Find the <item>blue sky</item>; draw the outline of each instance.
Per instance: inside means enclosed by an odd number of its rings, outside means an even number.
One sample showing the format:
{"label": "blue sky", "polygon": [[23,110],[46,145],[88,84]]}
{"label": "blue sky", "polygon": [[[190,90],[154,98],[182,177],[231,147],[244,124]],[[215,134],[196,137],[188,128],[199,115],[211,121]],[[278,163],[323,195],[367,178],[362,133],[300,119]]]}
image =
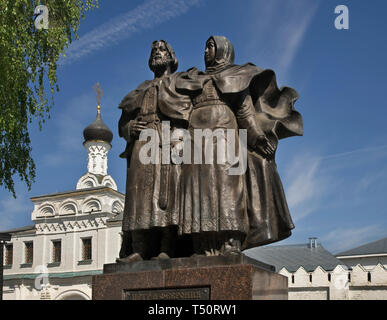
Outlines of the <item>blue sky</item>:
{"label": "blue sky", "polygon": [[[87,14],[79,32],[80,38],[71,45],[58,70],[60,92],[55,95],[55,106],[52,110],[51,117],[40,132],[35,124],[31,125],[32,152],[37,168],[36,181],[30,193],[22,183],[16,183],[17,199],[5,190],[0,188],[0,230],[32,224],[30,217],[33,207],[29,197],[75,189],[77,181],[87,170],[87,153],[83,146],[83,129],[93,121],[96,115],[96,102],[93,85],[99,81],[105,94],[102,99],[102,118],[114,133],[113,147],[109,155],[109,173],[116,181],[120,191],[125,192],[125,161],[118,157],[125,147],[125,141],[117,135],[117,123],[120,116],[118,105],[122,98],[144,80],[153,78],[147,64],[152,40],[165,39],[172,45],[179,60],[179,72],[194,66],[204,69],[203,53],[205,42],[210,35],[224,35],[234,43],[237,64],[252,62],[261,67],[276,70],[279,86],[291,86],[299,92],[300,97],[296,105],[304,120],[304,136],[281,140],[277,157],[277,163],[296,228],[290,238],[277,244],[306,243],[309,236],[317,236],[324,247],[335,253],[387,236],[387,209],[385,203],[387,196],[387,132],[385,122],[387,112],[385,99],[386,83],[387,21],[384,16],[387,9],[387,2],[380,0],[369,1],[361,0],[243,0],[176,0],[114,1],[100,0],[100,8]],[[345,4],[349,9],[349,30],[338,30],[334,28],[335,6]]]}

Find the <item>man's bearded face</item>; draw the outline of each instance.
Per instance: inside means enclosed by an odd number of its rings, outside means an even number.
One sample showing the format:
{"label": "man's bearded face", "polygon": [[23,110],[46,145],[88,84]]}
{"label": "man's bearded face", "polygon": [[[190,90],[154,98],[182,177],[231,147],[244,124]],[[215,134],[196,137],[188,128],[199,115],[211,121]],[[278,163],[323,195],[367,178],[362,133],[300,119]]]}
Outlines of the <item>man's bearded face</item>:
{"label": "man's bearded face", "polygon": [[151,66],[152,70],[153,70],[166,67],[170,62],[170,55],[164,43],[162,42],[159,42],[155,43],[152,49],[151,56]]}

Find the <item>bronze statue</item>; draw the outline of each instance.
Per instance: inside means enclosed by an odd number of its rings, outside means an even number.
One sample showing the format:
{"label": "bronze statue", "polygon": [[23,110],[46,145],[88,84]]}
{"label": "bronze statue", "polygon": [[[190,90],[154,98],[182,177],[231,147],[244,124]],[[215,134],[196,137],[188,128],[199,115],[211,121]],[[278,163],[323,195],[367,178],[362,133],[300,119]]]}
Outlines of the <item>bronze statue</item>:
{"label": "bronze statue", "polygon": [[[177,63],[173,50],[165,41],[154,41],[148,65],[155,74],[154,79],[143,83],[124,98],[120,105],[122,115],[119,124],[119,134],[127,140],[127,147],[122,156],[127,159],[126,197],[123,222],[123,240],[119,262],[127,262],[155,258],[166,258],[194,255],[225,255],[240,254],[243,249],[254,247],[281,240],[289,236],[293,227],[282,184],[276,168],[275,154],[279,139],[303,134],[302,117],[293,107],[298,97],[297,92],[289,87],[278,89],[274,72],[270,70],[263,70],[251,63],[234,65],[234,49],[232,43],[224,36],[212,36],[206,41],[205,56],[205,72],[192,68],[185,72],[176,73]],[[139,157],[147,141],[139,140],[139,135],[150,129],[157,133],[160,143],[156,151],[157,156],[164,152],[162,147],[171,142],[163,140],[162,128],[165,121],[170,121],[172,131],[176,128],[185,129],[190,139],[190,160],[180,165],[172,162],[144,164]],[[220,161],[221,151],[227,143],[235,153],[235,158]],[[195,133],[207,130],[214,134],[212,144],[203,143],[203,136],[198,140]],[[243,166],[245,157],[246,165],[239,174],[230,174],[230,170]],[[210,153],[213,157],[213,162],[207,164],[206,157]],[[247,133],[245,145],[242,138]],[[175,247],[184,248],[179,253]],[[201,162],[195,158],[199,153]]]}
{"label": "bronze statue", "polygon": [[239,254],[243,249],[261,245],[280,240],[289,236],[294,227],[290,216],[283,189],[276,167],[274,157],[278,140],[294,135],[302,135],[302,119],[299,113],[292,107],[298,95],[292,88],[277,89],[274,72],[270,70],[262,70],[250,63],[243,65],[234,65],[234,48],[229,40],[221,36],[212,36],[206,42],[205,57],[206,71],[202,72],[195,68],[179,75],[176,84],[176,90],[190,95],[193,105],[193,110],[190,118],[189,127],[191,134],[197,128],[222,129],[235,129],[247,129],[247,172],[236,176],[228,174],[229,165],[217,164],[184,164],[182,169],[179,235],[191,234],[196,254],[217,255]]}
{"label": "bronze statue", "polygon": [[[150,81],[145,81],[136,89],[126,95],[119,106],[122,110],[122,115],[119,121],[119,135],[127,140],[126,151],[120,156],[127,159],[126,197],[122,227],[123,233],[123,239],[119,262],[127,262],[157,257],[166,258],[173,257],[179,219],[179,190],[180,166],[172,163],[157,163],[143,164],[140,158],[141,149],[147,141],[140,141],[139,136],[142,130],[153,129],[161,140],[161,125],[163,121],[170,121],[171,128],[187,126],[191,103],[187,96],[177,94],[173,89],[176,76],[175,72],[178,64],[174,51],[166,41],[162,40],[153,42],[151,54],[149,60],[149,67],[154,73],[154,79]],[[156,152],[161,156],[161,146]]]}

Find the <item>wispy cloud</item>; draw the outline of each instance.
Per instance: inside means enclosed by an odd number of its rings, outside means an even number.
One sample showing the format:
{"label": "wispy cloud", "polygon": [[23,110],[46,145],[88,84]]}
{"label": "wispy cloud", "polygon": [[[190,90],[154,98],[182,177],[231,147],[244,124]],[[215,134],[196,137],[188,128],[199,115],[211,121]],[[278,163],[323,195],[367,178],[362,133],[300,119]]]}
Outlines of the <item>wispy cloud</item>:
{"label": "wispy cloud", "polygon": [[380,191],[387,186],[387,167],[384,163],[387,156],[387,145],[381,145],[373,147],[356,149],[351,151],[332,154],[325,156],[313,156],[307,153],[298,153],[288,165],[285,172],[284,180],[288,203],[293,217],[295,221],[300,220],[313,213],[324,211],[335,206],[352,205],[356,203],[359,205],[369,200],[372,195],[372,191],[376,190]]}
{"label": "wispy cloud", "polygon": [[286,171],[285,179],[286,183],[285,188],[287,196],[288,204],[292,213],[292,216],[295,222],[305,217],[314,212],[318,208],[321,195],[328,189],[329,183],[329,178],[320,174],[321,159],[316,157],[305,155],[296,156],[289,165]]}
{"label": "wispy cloud", "polygon": [[[284,185],[290,210],[296,225],[295,236],[290,242],[304,242],[307,237],[313,235],[319,237],[325,248],[333,252],[340,252],[386,236],[386,232],[384,195],[387,188],[387,147],[382,145],[368,148],[362,148],[346,152],[342,152],[325,156],[314,156],[301,152],[290,162],[285,171],[284,180]],[[309,220],[305,219],[310,216]]]}
{"label": "wispy cloud", "polygon": [[162,23],[187,12],[193,6],[197,5],[201,0],[147,0],[136,8],[116,17],[84,35],[78,40],[72,43],[66,52],[66,58],[61,58],[61,64],[67,64],[90,54],[107,46],[113,45],[131,36],[137,32],[154,27]]}
{"label": "wispy cloud", "polygon": [[385,226],[377,225],[370,225],[356,228],[338,228],[321,237],[321,241],[323,241],[327,248],[331,246],[335,248],[335,253],[357,247],[371,241],[377,240],[387,235],[386,234]]}
{"label": "wispy cloud", "polygon": [[254,19],[252,27],[255,36],[252,39],[249,45],[249,52],[257,52],[259,64],[266,68],[274,68],[284,78],[295,57],[301,45],[310,24],[319,6],[319,1],[301,0],[294,1],[272,0],[259,0],[254,3],[253,11]]}
{"label": "wispy cloud", "polygon": [[382,151],[387,151],[387,145],[381,145],[377,146],[357,149],[351,151],[333,154],[325,156],[321,159],[332,159],[344,157],[361,154],[377,152]]}

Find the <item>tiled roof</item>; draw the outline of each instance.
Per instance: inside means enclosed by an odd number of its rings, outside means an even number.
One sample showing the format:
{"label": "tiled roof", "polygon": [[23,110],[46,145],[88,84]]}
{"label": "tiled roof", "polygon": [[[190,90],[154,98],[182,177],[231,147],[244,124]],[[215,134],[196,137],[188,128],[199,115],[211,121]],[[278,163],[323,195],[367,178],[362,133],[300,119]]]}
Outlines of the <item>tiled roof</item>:
{"label": "tiled roof", "polygon": [[289,272],[295,272],[302,266],[306,271],[311,272],[315,270],[319,266],[323,268],[324,270],[329,271],[333,270],[338,264],[346,267],[345,263],[339,260],[319,244],[318,244],[316,248],[310,248],[308,244],[297,244],[299,245],[266,246],[254,248],[244,251],[244,254],[250,257],[268,264],[275,266],[277,272],[281,270],[284,266]]}

